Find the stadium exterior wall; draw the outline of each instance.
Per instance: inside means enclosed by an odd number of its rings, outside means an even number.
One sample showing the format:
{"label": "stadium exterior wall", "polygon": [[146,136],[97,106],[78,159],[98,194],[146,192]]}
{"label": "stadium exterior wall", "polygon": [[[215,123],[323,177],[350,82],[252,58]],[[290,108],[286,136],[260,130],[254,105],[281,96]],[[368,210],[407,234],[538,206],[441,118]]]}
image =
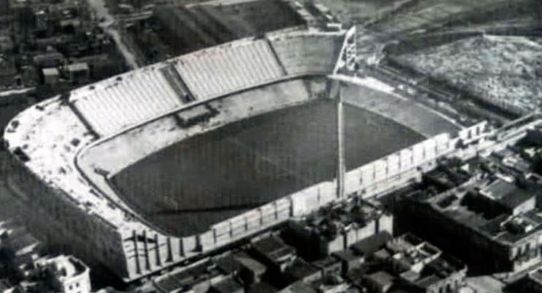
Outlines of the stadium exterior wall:
{"label": "stadium exterior wall", "polygon": [[[127,231],[118,229],[91,214],[83,212],[78,203],[73,202],[62,191],[46,188],[39,179],[25,180],[26,176],[19,181],[29,197],[29,204],[36,208],[37,214],[29,220],[29,227],[52,243],[76,248],[76,253],[85,259],[91,260],[95,259],[106,264],[115,272],[132,278],[160,270],[191,257],[210,252],[219,247],[284,222],[293,217],[301,217],[318,208],[337,200],[335,196],[335,182],[324,182],[310,187],[215,225],[207,232],[195,236],[180,238],[166,236],[148,229]],[[368,198],[401,186],[419,178],[421,173],[434,167],[437,159],[454,153],[456,142],[460,139],[477,139],[487,134],[484,125],[461,131],[455,139],[446,134],[432,138],[349,172],[346,177],[346,192]],[[40,212],[43,208],[48,212]],[[87,233],[79,233],[82,229]]]}
{"label": "stadium exterior wall", "polygon": [[[16,184],[15,188],[25,194],[23,199],[27,202],[30,212],[24,218],[28,230],[39,238],[44,240],[52,248],[60,248],[67,253],[75,253],[88,264],[107,263],[110,269],[121,274],[127,273],[125,265],[127,261],[122,246],[123,239],[114,227],[101,218],[85,212],[80,203],[73,200],[61,190],[46,185],[39,178],[18,160],[11,158],[10,160],[13,166],[18,166],[17,171],[13,173],[10,184]],[[78,233],[82,230],[86,233]]]}

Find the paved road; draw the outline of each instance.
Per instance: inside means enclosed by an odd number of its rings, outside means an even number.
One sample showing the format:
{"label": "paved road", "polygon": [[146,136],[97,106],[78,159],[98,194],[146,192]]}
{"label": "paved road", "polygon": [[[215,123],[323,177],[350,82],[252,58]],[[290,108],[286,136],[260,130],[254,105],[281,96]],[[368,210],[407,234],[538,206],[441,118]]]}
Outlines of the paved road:
{"label": "paved road", "polygon": [[130,50],[127,45],[123,41],[121,35],[115,22],[115,18],[110,14],[105,4],[105,0],[87,0],[88,4],[94,11],[98,20],[102,20],[99,24],[102,29],[108,34],[112,37],[124,58],[129,66],[134,69],[139,67],[137,60],[135,56]]}

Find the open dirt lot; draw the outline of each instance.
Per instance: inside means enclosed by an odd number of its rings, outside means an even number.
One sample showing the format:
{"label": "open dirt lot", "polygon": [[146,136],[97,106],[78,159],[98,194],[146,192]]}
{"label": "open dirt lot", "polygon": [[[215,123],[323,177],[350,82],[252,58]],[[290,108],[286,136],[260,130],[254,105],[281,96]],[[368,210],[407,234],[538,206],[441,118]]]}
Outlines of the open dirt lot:
{"label": "open dirt lot", "polygon": [[542,105],[542,49],[542,39],[530,39],[522,37],[509,37],[481,36],[461,40],[440,46],[425,49],[395,57],[398,61],[419,71],[463,89],[473,95],[493,102],[505,101],[525,111],[533,111],[539,109]]}

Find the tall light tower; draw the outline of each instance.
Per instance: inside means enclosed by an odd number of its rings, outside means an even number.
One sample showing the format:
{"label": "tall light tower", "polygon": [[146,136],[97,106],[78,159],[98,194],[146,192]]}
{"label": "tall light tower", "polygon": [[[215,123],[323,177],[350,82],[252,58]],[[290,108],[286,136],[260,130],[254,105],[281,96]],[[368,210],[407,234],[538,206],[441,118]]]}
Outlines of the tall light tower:
{"label": "tall light tower", "polygon": [[345,174],[346,170],[345,161],[345,139],[344,116],[344,109],[342,91],[342,81],[335,75],[342,71],[350,72],[355,74],[356,66],[357,44],[357,31],[355,26],[346,32],[344,41],[342,51],[336,64],[331,77],[331,97],[336,100],[336,111],[337,127],[336,131],[337,139],[336,151],[337,149],[336,172],[337,183],[336,190],[336,195],[338,199],[345,199]]}
{"label": "tall light tower", "polygon": [[337,127],[336,131],[337,137],[337,168],[336,173],[337,183],[336,190],[338,199],[341,199],[345,197],[345,192],[344,188],[345,180],[345,173],[346,169],[345,164],[345,146],[344,113],[344,109],[342,93],[342,86],[340,81],[336,81],[338,86],[338,94],[336,97],[336,109]]}

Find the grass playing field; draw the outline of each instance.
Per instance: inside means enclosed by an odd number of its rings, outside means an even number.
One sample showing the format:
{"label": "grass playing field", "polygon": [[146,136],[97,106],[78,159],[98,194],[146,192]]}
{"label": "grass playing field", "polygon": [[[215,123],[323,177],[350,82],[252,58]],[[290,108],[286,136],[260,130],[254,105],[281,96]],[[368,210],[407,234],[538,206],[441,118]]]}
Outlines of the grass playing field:
{"label": "grass playing field", "polygon": [[[335,104],[330,101],[319,101],[262,115],[225,126],[217,130],[188,139],[152,155],[119,173],[113,180],[113,184],[121,191],[127,203],[149,220],[169,233],[181,236],[204,231],[213,224],[319,182],[332,179],[335,171],[336,123]],[[367,111],[347,105],[345,109],[346,147],[347,165],[349,169],[362,165],[421,140],[422,136],[394,122]]]}

